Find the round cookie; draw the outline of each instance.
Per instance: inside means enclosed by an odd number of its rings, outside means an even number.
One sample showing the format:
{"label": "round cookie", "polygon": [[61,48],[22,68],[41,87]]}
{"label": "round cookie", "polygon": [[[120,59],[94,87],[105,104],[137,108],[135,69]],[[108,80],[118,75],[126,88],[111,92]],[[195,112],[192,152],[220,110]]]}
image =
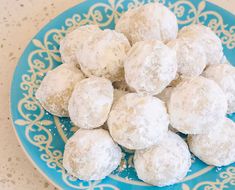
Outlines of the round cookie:
{"label": "round cookie", "polygon": [[227,100],[225,95],[220,87],[213,81],[200,76],[197,77],[189,78],[184,78],[181,83],[176,86],[171,94],[169,103],[168,104],[168,109],[170,117],[170,122],[173,127],[183,133],[188,134],[198,134],[207,133],[211,130],[215,129],[216,125],[222,122],[227,110]]}
{"label": "round cookie", "polygon": [[203,73],[203,77],[204,76],[214,81],[221,87],[225,94],[227,98],[228,102],[228,108],[227,113],[229,113],[230,114],[235,112],[235,67],[229,64],[212,64],[214,65],[209,65]]}
{"label": "round cookie", "polygon": [[170,48],[159,41],[141,41],[143,42],[138,42],[134,44],[128,53],[127,57],[124,62],[125,76],[126,81],[129,86],[138,92],[146,92],[152,95],[155,95],[159,93],[175,78],[177,70],[177,66],[176,55],[175,51]]}
{"label": "round cookie", "polygon": [[134,93],[130,93],[123,96],[117,100],[113,106],[108,119],[108,125],[110,133],[114,140],[119,144],[129,149],[141,149],[146,148],[158,142],[163,139],[167,132],[169,123],[168,116],[165,106],[162,101],[152,96]]}
{"label": "round cookie", "polygon": [[189,135],[188,138],[188,142],[191,152],[201,160],[207,164],[210,165],[221,166],[225,166],[235,162],[235,126],[234,122],[227,118],[225,118],[223,123],[215,130],[214,130],[207,134],[193,135]]}
{"label": "round cookie", "polygon": [[169,131],[167,137],[163,139],[163,141],[156,145],[154,145],[146,149],[136,151],[134,157],[134,163],[137,174],[139,178],[145,182],[156,186],[160,186],[160,187],[174,184],[178,182],[183,179],[186,175],[191,165],[191,156],[189,151],[187,145],[181,137],[174,133]]}
{"label": "round cookie", "polygon": [[124,77],[123,60],[126,56],[127,51],[131,48],[127,38],[122,34],[112,30],[107,29],[103,31],[97,31],[91,34],[91,35],[87,40],[83,42],[83,44],[79,50],[76,54],[77,59],[80,65],[81,69],[85,74],[85,75],[89,77],[91,76],[104,77],[112,81],[118,81],[123,80]]}
{"label": "round cookie", "polygon": [[65,149],[63,157],[63,165],[69,174],[82,180],[100,180],[104,178],[109,175],[112,171],[116,169],[120,163],[122,155],[121,150],[116,143],[114,143],[111,137],[107,131],[103,129],[85,130],[87,129],[80,129],[66,142]]}
{"label": "round cookie", "polygon": [[95,25],[84,25],[86,26],[81,26],[74,30],[70,32],[65,36],[63,40],[60,41],[60,50],[61,58],[63,63],[76,64],[74,65],[79,66],[76,56],[76,52],[79,51],[85,40],[86,41],[93,32],[100,31],[99,27]]}
{"label": "round cookie", "polygon": [[69,109],[69,115],[73,123],[79,127],[82,128],[88,129],[100,127],[107,119],[112,105],[113,99],[113,89],[112,85],[110,81],[104,78],[96,77],[92,77],[83,80],[78,83],[75,87],[69,102],[68,111]]}
{"label": "round cookie", "polygon": [[204,48],[204,46],[192,37],[188,36],[190,37],[182,37],[172,41],[168,43],[168,46],[172,48],[176,51],[178,68],[177,67],[177,72],[182,75],[185,76],[191,77],[200,75],[203,71],[206,66],[207,62],[207,57]]}
{"label": "round cookie", "polygon": [[207,64],[215,64],[220,63],[223,58],[223,50],[222,43],[219,37],[208,27],[198,24],[191,24],[193,25],[186,26],[179,32],[178,37],[179,38],[185,37],[195,38],[201,45],[203,47],[206,54],[207,62]]}
{"label": "round cookie", "polygon": [[148,40],[159,40],[165,42],[165,43],[177,37],[178,29],[177,19],[175,15],[166,7],[161,4],[157,3],[151,3],[132,9],[130,9],[122,15],[116,24],[115,30],[124,34],[125,34],[131,43],[131,44],[135,44],[136,42]]}
{"label": "round cookie", "polygon": [[73,64],[62,64],[53,70],[48,72],[46,76],[45,76],[35,94],[36,97],[43,107],[49,112],[54,115],[61,117],[66,117],[69,115],[68,112],[68,103],[71,95],[76,84],[76,83],[85,78],[80,70]]}

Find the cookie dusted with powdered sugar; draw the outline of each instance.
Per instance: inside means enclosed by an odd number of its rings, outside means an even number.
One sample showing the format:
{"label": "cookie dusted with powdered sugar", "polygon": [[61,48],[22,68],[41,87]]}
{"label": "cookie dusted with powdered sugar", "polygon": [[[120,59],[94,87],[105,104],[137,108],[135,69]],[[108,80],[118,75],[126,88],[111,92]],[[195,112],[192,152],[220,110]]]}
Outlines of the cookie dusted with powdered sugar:
{"label": "cookie dusted with powdered sugar", "polygon": [[144,41],[135,43],[129,51],[124,63],[125,77],[127,84],[137,92],[145,92],[152,95],[155,95],[159,93],[175,78],[177,70],[176,52],[165,45],[159,41]]}
{"label": "cookie dusted with powdered sugar", "polygon": [[86,26],[81,26],[74,30],[70,32],[65,36],[63,40],[60,41],[60,49],[61,58],[63,63],[76,64],[74,65],[79,66],[76,56],[76,52],[79,51],[85,40],[86,42],[87,38],[89,38],[90,35],[95,32],[100,31],[99,27],[95,25],[84,25]]}
{"label": "cookie dusted with powdered sugar", "polygon": [[207,58],[206,53],[204,49],[204,46],[196,39],[190,36],[186,37],[182,37],[172,41],[167,44],[170,47],[176,51],[177,59],[177,66],[178,64],[177,72],[181,75],[191,77],[195,76],[199,76],[203,71],[207,64]]}
{"label": "cookie dusted with powdered sugar", "polygon": [[167,136],[158,144],[152,146],[146,149],[136,151],[134,157],[134,163],[137,174],[140,179],[147,183],[157,186],[165,186],[174,184],[178,182],[183,179],[186,175],[191,165],[191,156],[187,145],[181,137],[174,133],[169,131]]}
{"label": "cookie dusted with powdered sugar", "polygon": [[82,80],[75,87],[69,102],[68,111],[69,109],[69,115],[73,123],[78,127],[88,129],[100,127],[107,120],[113,100],[113,89],[112,85],[110,81],[104,78],[98,77],[93,77]]}
{"label": "cookie dusted with powdered sugar", "polygon": [[82,72],[73,64],[62,64],[53,70],[48,72],[46,76],[45,76],[35,94],[36,97],[44,108],[49,112],[54,115],[62,117],[66,117],[69,115],[68,112],[68,103],[71,95],[76,84],[76,83],[85,78]]}
{"label": "cookie dusted with powdered sugar", "polygon": [[223,58],[223,50],[222,43],[219,37],[208,27],[201,25],[191,24],[193,25],[186,26],[179,32],[178,37],[179,38],[185,37],[186,38],[190,38],[195,40],[199,42],[199,43],[203,48],[206,54],[207,64],[216,64],[221,63],[221,62]]}
{"label": "cookie dusted with powdered sugar", "polygon": [[83,42],[83,44],[80,49],[76,52],[76,56],[79,63],[82,71],[84,72],[86,76],[90,77],[91,76],[104,77],[112,81],[118,81],[123,80],[124,77],[123,60],[126,56],[127,51],[130,49],[130,45],[128,39],[122,34],[112,30],[107,29],[102,31],[102,30],[94,32],[90,36],[87,40]]}
{"label": "cookie dusted with powdered sugar", "polygon": [[201,76],[190,78],[184,78],[174,89],[171,94],[170,99],[168,105],[168,109],[170,117],[170,122],[173,127],[183,133],[188,134],[198,134],[207,133],[215,128],[218,124],[222,122],[226,114],[227,108],[227,100],[225,95],[221,88],[213,81],[208,79]]}
{"label": "cookie dusted with powdered sugar", "polygon": [[100,180],[104,178],[109,175],[112,171],[116,169],[120,163],[122,155],[121,150],[116,143],[114,143],[111,137],[107,131],[103,129],[94,129],[92,130],[80,129],[66,142],[65,149],[63,157],[63,165],[69,174],[82,180]]}
{"label": "cookie dusted with powdered sugar", "polygon": [[229,119],[224,117],[224,121],[216,130],[212,130],[210,133],[206,134],[194,135],[189,135],[188,138],[188,142],[191,152],[201,160],[206,163],[210,165],[221,166],[225,166],[235,162],[235,123]]}
{"label": "cookie dusted with powdered sugar", "polygon": [[141,149],[146,148],[158,142],[163,139],[167,132],[169,123],[168,116],[164,103],[158,99],[154,97],[148,95],[144,95],[135,93],[130,93],[123,96],[117,100],[113,106],[108,119],[108,127],[111,135],[116,142],[125,147],[129,149]]}
{"label": "cookie dusted with powdered sugar", "polygon": [[203,73],[203,76],[210,79],[214,81],[221,87],[225,94],[227,98],[228,102],[228,108],[227,113],[234,113],[235,111],[235,67],[229,64],[212,64],[214,65],[209,65]]}
{"label": "cookie dusted with powdered sugar", "polygon": [[168,8],[161,4],[157,3],[151,3],[132,9],[130,9],[122,15],[116,24],[115,30],[122,33],[126,35],[130,42],[133,44],[139,41],[150,40],[159,40],[165,42],[167,42],[177,37],[178,29],[177,18]]}

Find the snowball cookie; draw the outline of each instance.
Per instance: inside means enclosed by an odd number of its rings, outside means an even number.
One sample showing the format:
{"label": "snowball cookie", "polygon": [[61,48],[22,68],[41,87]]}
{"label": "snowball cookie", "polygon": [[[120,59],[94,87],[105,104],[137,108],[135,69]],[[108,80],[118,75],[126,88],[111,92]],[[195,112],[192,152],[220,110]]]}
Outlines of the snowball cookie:
{"label": "snowball cookie", "polygon": [[79,66],[76,56],[76,51],[78,51],[81,47],[84,42],[85,41],[86,41],[89,36],[96,31],[100,31],[99,27],[95,25],[84,25],[86,26],[81,26],[74,30],[68,33],[63,40],[60,41],[60,50],[61,58],[63,63],[69,63],[76,64],[76,66]]}
{"label": "snowball cookie", "polygon": [[153,41],[144,41],[135,43],[134,45],[128,53],[127,57],[124,63],[125,77],[127,84],[138,92],[146,92],[150,94],[155,95],[159,93],[175,78],[177,70],[177,66],[176,55],[175,51],[171,49],[160,41],[156,41],[152,40]]}
{"label": "snowball cookie", "polygon": [[231,113],[235,112],[235,67],[231,66],[233,65],[225,64],[215,64],[207,67],[203,74],[205,77],[215,81],[222,89],[226,95],[228,102],[228,108],[227,113]]}
{"label": "snowball cookie", "polygon": [[103,129],[85,130],[87,129],[80,129],[66,142],[65,149],[63,159],[63,165],[69,174],[78,178],[81,180],[99,180],[104,178],[110,174],[114,170],[117,168],[121,160],[122,155],[121,150],[116,143],[114,143],[111,137],[107,131]]}
{"label": "snowball cookie", "polygon": [[124,33],[132,44],[133,44],[139,41],[150,40],[159,40],[165,42],[167,42],[177,37],[178,30],[177,19],[175,15],[166,7],[161,4],[157,3],[151,3],[138,7],[134,9],[131,9],[124,13],[117,22],[116,25],[115,30],[119,32]]}
{"label": "snowball cookie", "polygon": [[128,93],[117,100],[117,101],[113,106],[108,119],[108,125],[110,133],[114,140],[119,144],[129,149],[141,149],[146,148],[162,140],[167,132],[169,122],[168,117],[165,106],[162,101],[152,96],[134,93]]}
{"label": "snowball cookie", "polygon": [[167,136],[160,144],[154,145],[146,149],[142,150],[136,150],[134,157],[134,163],[137,174],[139,178],[145,182],[156,186],[160,186],[160,187],[174,184],[178,182],[183,179],[186,175],[191,165],[191,156],[187,145],[181,137],[174,133],[169,131]]}
{"label": "snowball cookie", "polygon": [[168,43],[168,46],[172,48],[176,51],[177,58],[178,70],[177,68],[178,73],[184,76],[189,76],[189,77],[193,76],[197,76],[201,74],[206,66],[207,62],[207,57],[203,46],[196,40],[190,37],[182,37],[180,38],[172,41]]}
{"label": "snowball cookie", "polygon": [[53,70],[48,72],[46,76],[45,76],[36,92],[35,96],[44,108],[45,109],[52,114],[61,117],[66,117],[69,115],[68,112],[68,103],[75,85],[76,85],[76,83],[85,78],[80,70],[73,64],[62,64]]}
{"label": "snowball cookie", "polygon": [[131,48],[127,38],[122,34],[112,30],[107,29],[103,31],[97,31],[91,34],[91,35],[83,44],[79,51],[77,51],[76,55],[82,71],[89,77],[93,75],[99,77],[104,77],[113,81],[118,81],[123,79],[124,77],[123,60],[126,56],[127,51]]}
{"label": "snowball cookie", "polygon": [[69,115],[71,119],[74,124],[81,128],[89,129],[99,127],[104,124],[108,117],[113,100],[113,89],[112,85],[110,81],[104,78],[96,77],[92,77],[83,80],[78,83],[75,87],[69,102],[68,111],[69,109]]}
{"label": "snowball cookie", "polygon": [[179,38],[183,37],[187,37],[194,38],[203,46],[207,57],[207,64],[213,64],[220,63],[223,58],[223,49],[221,41],[219,37],[208,27],[202,25],[198,25],[192,24],[194,25],[187,26],[182,29],[179,33]]}
{"label": "snowball cookie", "polygon": [[197,76],[199,77],[187,78],[182,79],[181,83],[176,86],[172,92],[170,98],[168,105],[168,113],[169,111],[171,125],[176,129],[183,133],[188,134],[198,134],[207,133],[215,128],[218,124],[222,122],[227,110],[227,100],[225,95],[220,87],[213,81],[205,78],[201,76]]}
{"label": "snowball cookie", "polygon": [[217,130],[214,130],[209,133],[210,134],[191,135],[188,136],[188,142],[191,152],[201,160],[206,163],[210,165],[221,166],[225,166],[235,162],[235,123],[231,120],[225,117],[224,121]]}

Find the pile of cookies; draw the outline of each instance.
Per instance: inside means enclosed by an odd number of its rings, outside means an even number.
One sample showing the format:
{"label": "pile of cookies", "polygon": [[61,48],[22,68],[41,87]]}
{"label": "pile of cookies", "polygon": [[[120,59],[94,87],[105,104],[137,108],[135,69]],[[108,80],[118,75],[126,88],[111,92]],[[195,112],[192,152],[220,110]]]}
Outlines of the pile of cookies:
{"label": "pile of cookies", "polygon": [[[117,22],[115,30],[102,30],[96,25],[81,26],[67,34],[60,44],[60,51],[63,64],[47,73],[36,93],[36,97],[44,108],[52,114],[61,117],[70,117],[71,121],[80,129],[66,142],[63,160],[63,164],[68,173],[82,180],[99,180],[104,178],[117,168],[121,161],[122,153],[119,145],[135,151],[134,164],[139,179],[156,186],[165,186],[179,182],[186,176],[191,164],[191,158],[190,151],[208,165],[224,166],[235,162],[235,124],[227,118],[225,114],[235,112],[235,68],[229,64],[224,55],[221,41],[211,29],[202,25],[188,25],[178,32],[177,17],[166,7],[158,3],[151,3],[126,11]],[[176,131],[188,135],[187,143],[178,135]]]}

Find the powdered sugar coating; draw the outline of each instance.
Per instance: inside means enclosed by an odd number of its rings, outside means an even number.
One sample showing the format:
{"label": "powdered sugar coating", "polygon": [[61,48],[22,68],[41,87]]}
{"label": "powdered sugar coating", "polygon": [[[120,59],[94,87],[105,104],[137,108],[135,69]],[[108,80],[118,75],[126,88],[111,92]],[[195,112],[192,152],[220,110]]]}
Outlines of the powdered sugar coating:
{"label": "powdered sugar coating", "polygon": [[168,43],[168,46],[172,48],[176,51],[177,58],[178,70],[177,68],[178,73],[184,76],[197,76],[201,74],[206,66],[207,62],[207,58],[205,50],[203,45],[193,38],[189,36],[190,37],[182,37]]}
{"label": "powdered sugar coating", "polygon": [[82,180],[99,180],[104,178],[110,174],[113,170],[117,168],[120,163],[122,154],[120,149],[116,143],[115,144],[107,131],[103,129],[98,129],[90,130],[80,129],[66,142],[65,149],[63,159],[63,165],[67,172],[72,175]]}
{"label": "powdered sugar coating", "polygon": [[207,64],[216,64],[220,63],[223,58],[223,50],[222,43],[219,37],[208,27],[198,24],[193,24],[183,28],[178,34],[179,38],[184,37],[189,37],[198,41],[204,49],[207,59]]}
{"label": "powdered sugar coating", "polygon": [[137,173],[138,177],[142,180],[148,183],[156,186],[160,186],[160,187],[174,184],[178,182],[183,179],[186,175],[191,165],[191,156],[189,151],[187,145],[182,138],[172,132],[169,131],[167,137],[162,140],[159,144],[155,145],[143,150],[136,150],[134,157],[134,163]]}
{"label": "powdered sugar coating", "polygon": [[63,40],[60,41],[60,50],[61,58],[63,63],[76,64],[74,65],[79,66],[76,56],[76,51],[80,51],[79,50],[83,44],[87,39],[91,35],[96,31],[100,31],[99,27],[95,25],[84,25],[86,26],[81,26],[74,30],[68,33]]}
{"label": "powdered sugar coating", "polygon": [[198,134],[207,133],[211,130],[215,129],[216,125],[222,122],[227,110],[227,100],[225,95],[220,87],[213,81],[200,76],[197,77],[189,78],[184,78],[181,83],[176,86],[171,94],[170,100],[168,106],[168,110],[169,112],[171,125],[176,129],[183,133],[188,134]]}
{"label": "powdered sugar coating", "polygon": [[235,162],[235,123],[229,119],[225,118],[223,124],[222,122],[221,126],[207,134],[193,135],[189,135],[188,138],[188,142],[190,149],[193,153],[196,156],[204,162],[210,165],[221,166],[225,166]]}
{"label": "powdered sugar coating", "polygon": [[44,108],[49,112],[54,115],[62,117],[66,117],[69,115],[68,112],[68,103],[73,90],[76,83],[85,78],[81,71],[73,64],[62,64],[53,70],[48,72],[46,76],[45,76],[35,94],[36,97]]}
{"label": "powdered sugar coating", "polygon": [[176,55],[175,51],[170,48],[159,41],[141,41],[143,42],[138,42],[134,44],[131,49],[128,53],[127,57],[124,62],[125,76],[126,81],[129,86],[134,89],[138,92],[146,92],[150,94],[155,95],[159,93],[175,78],[177,69]]}
{"label": "powdered sugar coating", "polygon": [[76,54],[78,62],[79,62],[81,69],[85,74],[85,75],[89,77],[91,76],[104,77],[112,81],[116,81],[123,80],[124,77],[123,60],[126,56],[127,51],[130,49],[130,45],[126,37],[122,34],[112,30],[107,29],[103,31],[97,31],[91,34],[91,35],[83,44],[79,50]]}
{"label": "powdered sugar coating", "polygon": [[235,112],[235,67],[229,64],[215,64],[207,67],[205,71],[203,72],[203,76],[205,76],[205,77],[215,81],[222,89],[224,92],[227,98],[228,102],[228,108],[227,113],[231,113]]}
{"label": "powdered sugar coating", "polygon": [[88,129],[100,127],[107,120],[113,100],[113,89],[112,85],[110,81],[104,78],[96,77],[92,77],[83,80],[78,83],[75,87],[69,102],[68,111],[69,109],[69,115],[73,123],[79,127],[82,128]]}
{"label": "powdered sugar coating", "polygon": [[128,93],[117,100],[117,101],[113,106],[108,119],[108,125],[110,133],[114,140],[121,145],[129,149],[141,149],[146,148],[154,144],[159,142],[165,135],[168,129],[169,122],[168,117],[165,106],[160,100],[156,98],[151,96],[134,93]]}
{"label": "powdered sugar coating", "polygon": [[132,44],[133,44],[139,41],[150,40],[159,40],[165,42],[165,43],[177,37],[178,28],[176,16],[166,7],[161,4],[157,3],[151,3],[138,7],[134,9],[130,9],[122,15],[116,24],[115,30],[119,32],[124,33]]}

